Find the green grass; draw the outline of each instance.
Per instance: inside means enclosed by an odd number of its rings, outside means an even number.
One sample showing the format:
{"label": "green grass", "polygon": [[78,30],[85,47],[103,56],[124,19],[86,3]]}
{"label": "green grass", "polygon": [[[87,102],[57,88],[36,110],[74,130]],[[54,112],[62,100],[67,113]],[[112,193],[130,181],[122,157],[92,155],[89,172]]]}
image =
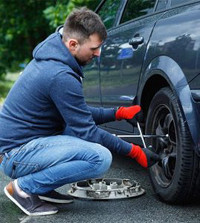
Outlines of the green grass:
{"label": "green grass", "polygon": [[14,73],[6,73],[8,74],[4,77],[6,78],[0,79],[0,103],[1,105],[4,101],[10,89],[19,75],[20,72],[16,72]]}

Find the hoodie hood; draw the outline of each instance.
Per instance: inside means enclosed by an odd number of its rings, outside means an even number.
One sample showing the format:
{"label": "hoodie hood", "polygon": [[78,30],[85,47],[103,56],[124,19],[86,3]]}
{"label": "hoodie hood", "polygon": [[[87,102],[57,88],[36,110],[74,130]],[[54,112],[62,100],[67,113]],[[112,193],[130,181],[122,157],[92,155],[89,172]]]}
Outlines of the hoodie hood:
{"label": "hoodie hood", "polygon": [[80,76],[83,77],[83,75],[81,67],[77,62],[68,49],[64,44],[62,41],[62,38],[59,32],[56,32],[52,34],[42,42],[36,46],[36,47],[33,52],[33,57],[37,60],[54,60],[59,61],[67,65],[76,73]]}

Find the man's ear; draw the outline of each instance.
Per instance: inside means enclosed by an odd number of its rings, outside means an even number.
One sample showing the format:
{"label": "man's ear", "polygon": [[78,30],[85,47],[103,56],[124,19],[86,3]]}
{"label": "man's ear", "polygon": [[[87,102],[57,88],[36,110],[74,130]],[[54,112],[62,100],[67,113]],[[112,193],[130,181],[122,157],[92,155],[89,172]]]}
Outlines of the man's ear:
{"label": "man's ear", "polygon": [[75,39],[70,39],[66,42],[65,43],[66,46],[73,55],[75,54],[78,47],[78,41]]}

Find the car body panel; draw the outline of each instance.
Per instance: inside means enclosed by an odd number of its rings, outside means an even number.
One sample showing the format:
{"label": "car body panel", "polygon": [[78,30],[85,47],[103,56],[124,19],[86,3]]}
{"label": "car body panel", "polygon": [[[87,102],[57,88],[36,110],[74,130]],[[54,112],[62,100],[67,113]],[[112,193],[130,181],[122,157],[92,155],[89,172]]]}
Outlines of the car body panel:
{"label": "car body panel", "polygon": [[[199,110],[196,102],[193,100],[190,88],[193,88],[191,83],[189,87],[189,83],[199,72],[198,67],[199,62],[198,58],[199,52],[200,31],[196,27],[200,22],[200,5],[196,3],[177,8],[169,9],[157,22],[150,40],[146,57],[143,68],[148,67],[146,71],[141,73],[147,75],[148,72],[152,73],[149,67],[155,66],[155,68],[161,72],[163,76],[171,87],[176,93],[180,101],[180,106],[181,106],[192,137],[194,142],[196,152],[199,154],[200,150],[199,146],[200,138],[199,132],[200,128]],[[148,78],[144,76],[141,79],[141,83]],[[200,88],[200,82],[196,83]]]}
{"label": "car body panel", "polygon": [[[157,92],[159,89],[165,86],[170,86],[173,90],[179,100],[180,107],[182,108],[182,113],[184,114],[185,120],[188,124],[189,129],[194,142],[196,152],[199,153],[198,145],[199,139],[200,125],[199,112],[196,105],[195,101],[193,100],[191,92],[187,81],[183,72],[176,62],[170,58],[166,56],[160,56],[155,58],[149,65],[145,71],[143,76],[143,80],[140,89],[138,93],[138,99],[142,106],[142,104],[146,103],[146,99],[149,92],[147,92],[148,86],[155,86],[154,90]],[[154,82],[154,79],[155,75],[157,80],[159,75],[164,85],[156,86],[154,85],[158,82]],[[154,93],[149,94],[154,96]],[[163,82],[164,79],[167,82]]]}
{"label": "car body panel", "polygon": [[84,68],[84,74],[88,77],[85,79],[84,77],[83,81],[84,87],[84,91],[85,99],[86,97],[88,103],[94,106],[101,106],[100,88],[100,86],[99,79],[100,79],[99,75],[99,71],[98,58],[94,58],[90,64],[86,66],[85,70]]}

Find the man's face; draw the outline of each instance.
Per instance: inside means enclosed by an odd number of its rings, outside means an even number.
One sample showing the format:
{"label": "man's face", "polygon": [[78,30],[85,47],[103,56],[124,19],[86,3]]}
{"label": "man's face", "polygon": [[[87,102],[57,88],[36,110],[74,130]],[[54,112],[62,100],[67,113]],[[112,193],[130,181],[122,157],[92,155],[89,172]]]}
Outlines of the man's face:
{"label": "man's face", "polygon": [[90,35],[89,39],[85,41],[82,44],[78,44],[78,45],[75,52],[74,56],[79,64],[79,65],[83,66],[87,64],[95,57],[99,57],[101,52],[101,48],[102,42],[99,37],[98,34],[94,34]]}

